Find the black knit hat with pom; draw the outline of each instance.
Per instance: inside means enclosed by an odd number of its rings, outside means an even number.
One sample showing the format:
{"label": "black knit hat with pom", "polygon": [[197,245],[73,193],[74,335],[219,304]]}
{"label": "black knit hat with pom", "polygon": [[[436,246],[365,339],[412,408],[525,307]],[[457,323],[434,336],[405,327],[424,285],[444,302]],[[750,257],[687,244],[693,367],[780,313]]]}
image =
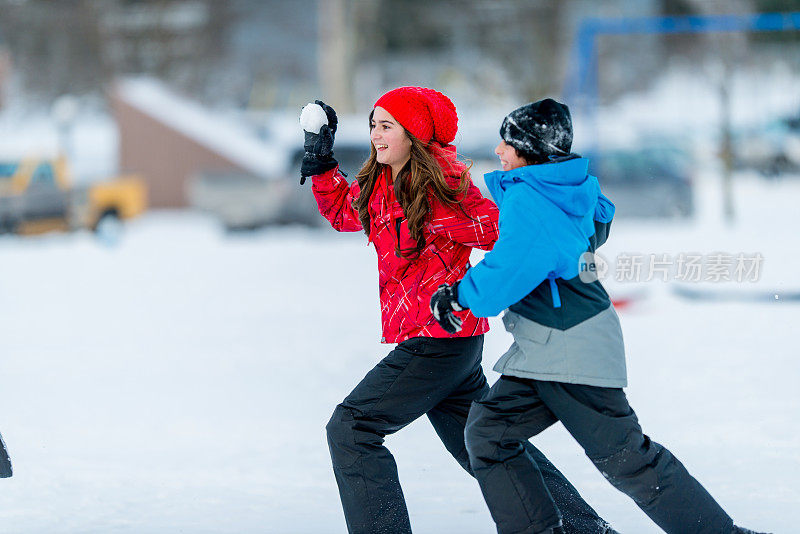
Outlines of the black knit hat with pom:
{"label": "black knit hat with pom", "polygon": [[570,112],[567,106],[552,99],[549,98],[525,105],[508,114],[503,121],[500,130],[500,134],[502,139],[517,150],[519,156],[524,158],[529,164],[536,164],[548,162],[551,156],[565,156],[570,154],[573,137],[572,123]]}

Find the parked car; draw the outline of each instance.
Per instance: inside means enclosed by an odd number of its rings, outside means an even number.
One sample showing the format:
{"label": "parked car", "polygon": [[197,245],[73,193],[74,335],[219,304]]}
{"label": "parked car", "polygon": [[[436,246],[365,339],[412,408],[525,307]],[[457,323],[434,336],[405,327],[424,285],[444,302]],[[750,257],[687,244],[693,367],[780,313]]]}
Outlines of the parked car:
{"label": "parked car", "polygon": [[[319,214],[314,196],[310,190],[311,185],[308,181],[302,188],[299,184],[301,163],[304,152],[302,146],[290,149],[286,171],[280,175],[267,178],[250,175],[215,172],[202,173],[191,180],[188,187],[189,202],[194,207],[217,217],[227,231],[249,231],[276,224],[302,224],[312,226],[322,226],[328,224]],[[340,164],[340,168],[349,175],[351,181],[369,155],[369,144],[362,142],[356,144],[337,140],[335,155]]]}
{"label": "parked car", "polygon": [[72,186],[67,163],[64,158],[43,159],[39,158],[0,161],[0,233],[14,233],[33,234],[56,230],[71,230],[79,228],[88,228],[102,233],[109,227],[116,227],[118,221],[139,215],[146,209],[146,187],[138,177],[129,175],[86,186]]}
{"label": "parked car", "polygon": [[[590,161],[590,172],[598,177],[604,193],[617,205],[617,217],[684,217],[693,215],[694,208],[689,155],[666,140],[664,143],[643,148],[607,149],[594,154],[584,154]],[[500,169],[499,161],[494,152],[494,144],[487,142],[482,145],[465,145],[459,148],[460,155],[472,161],[471,173],[473,181],[485,195],[489,195],[482,175]]]}
{"label": "parked car", "polygon": [[284,217],[284,211],[291,193],[291,184],[285,180],[269,180],[244,173],[222,172],[203,172],[194,177],[188,184],[187,195],[190,205],[218,218],[223,227],[229,231],[253,230],[271,224],[287,222]]}
{"label": "parked car", "polygon": [[[594,154],[583,154],[590,159],[590,172],[598,177],[604,192],[617,205],[617,217],[684,217],[692,215],[694,208],[689,158],[686,152],[667,142],[642,148],[629,148],[607,149]],[[459,154],[472,162],[471,174],[473,181],[485,195],[489,195],[482,175],[500,169],[498,158],[494,153],[495,144],[490,140],[480,145],[466,144],[459,147]]]}
{"label": "parked car", "polygon": [[643,218],[658,217],[687,217],[693,214],[694,208],[690,160],[688,154],[682,150],[666,145],[609,150],[604,150],[590,157],[590,173],[597,176],[604,193],[616,204],[616,217],[622,218],[631,217]]}
{"label": "parked car", "polygon": [[800,173],[800,113],[798,115],[776,119],[758,127],[738,132],[733,135],[734,164],[737,169],[752,169],[767,177],[776,177],[783,174]]}

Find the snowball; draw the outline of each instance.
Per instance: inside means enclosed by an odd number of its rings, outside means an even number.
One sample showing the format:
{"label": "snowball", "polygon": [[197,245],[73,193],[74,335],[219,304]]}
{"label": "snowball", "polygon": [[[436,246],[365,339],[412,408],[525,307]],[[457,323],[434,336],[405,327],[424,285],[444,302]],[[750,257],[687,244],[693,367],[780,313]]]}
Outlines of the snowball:
{"label": "snowball", "polygon": [[302,127],[305,131],[312,133],[319,133],[321,127],[329,123],[326,113],[320,105],[313,103],[308,103],[302,110],[299,121]]}

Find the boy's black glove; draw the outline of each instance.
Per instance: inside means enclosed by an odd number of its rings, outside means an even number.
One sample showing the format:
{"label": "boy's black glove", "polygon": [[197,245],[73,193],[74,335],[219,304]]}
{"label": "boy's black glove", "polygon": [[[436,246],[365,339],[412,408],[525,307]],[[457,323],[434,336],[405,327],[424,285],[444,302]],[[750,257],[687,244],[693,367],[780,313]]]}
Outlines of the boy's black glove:
{"label": "boy's black glove", "polygon": [[304,154],[301,166],[301,178],[300,185],[304,184],[307,177],[321,174],[337,166],[338,162],[333,157],[333,150],[334,138],[338,123],[338,119],[334,109],[320,100],[315,100],[315,104],[321,107],[327,117],[327,124],[323,124],[316,133],[304,130],[305,139],[304,144]]}
{"label": "boy's black glove", "polygon": [[461,311],[465,309],[458,303],[458,282],[452,286],[445,284],[439,286],[436,292],[432,295],[430,303],[430,310],[440,326],[447,332],[451,334],[455,334],[461,330],[462,320],[453,313],[456,311]]}

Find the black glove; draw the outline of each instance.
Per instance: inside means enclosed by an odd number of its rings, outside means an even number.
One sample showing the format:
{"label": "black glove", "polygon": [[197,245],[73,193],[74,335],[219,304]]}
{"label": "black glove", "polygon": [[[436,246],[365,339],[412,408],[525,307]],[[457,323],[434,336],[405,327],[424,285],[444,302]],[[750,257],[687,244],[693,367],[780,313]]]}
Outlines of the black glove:
{"label": "black glove", "polygon": [[301,166],[301,178],[300,185],[304,184],[307,177],[321,174],[337,166],[338,162],[333,157],[333,150],[334,138],[338,124],[338,120],[334,109],[318,99],[314,102],[323,108],[328,119],[328,124],[321,126],[319,133],[313,133],[304,130],[304,154]]}
{"label": "black glove", "polygon": [[461,330],[462,320],[453,313],[456,311],[461,311],[465,309],[458,303],[458,282],[452,286],[446,284],[440,285],[435,293],[431,296],[430,307],[431,311],[440,326],[447,332],[451,334],[455,334]]}

